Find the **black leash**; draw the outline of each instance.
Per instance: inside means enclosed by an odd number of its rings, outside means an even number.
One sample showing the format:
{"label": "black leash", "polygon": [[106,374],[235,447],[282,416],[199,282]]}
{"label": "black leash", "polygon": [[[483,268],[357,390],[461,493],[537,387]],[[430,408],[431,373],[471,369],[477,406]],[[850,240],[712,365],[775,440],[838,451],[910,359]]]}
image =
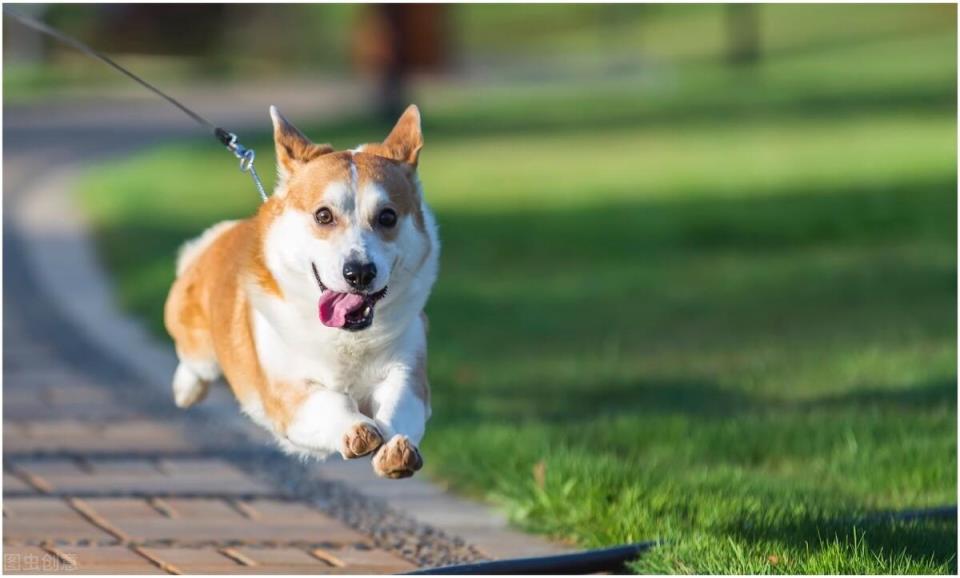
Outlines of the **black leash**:
{"label": "black leash", "polygon": [[570,575],[575,574],[591,574],[601,572],[617,573],[626,570],[626,564],[661,543],[653,541],[609,548],[540,557],[509,559],[489,561],[417,570],[405,574],[412,575],[529,575],[558,574]]}
{"label": "black leash", "polygon": [[255,154],[252,149],[247,149],[239,143],[236,135],[214,124],[175,99],[90,46],[53,28],[43,22],[19,13],[4,6],[2,11],[28,27],[49,36],[106,64],[168,102],[177,108],[201,126],[212,132],[216,139],[240,160],[240,169],[244,172],[249,172],[264,203],[267,199],[266,192],[254,167]]}

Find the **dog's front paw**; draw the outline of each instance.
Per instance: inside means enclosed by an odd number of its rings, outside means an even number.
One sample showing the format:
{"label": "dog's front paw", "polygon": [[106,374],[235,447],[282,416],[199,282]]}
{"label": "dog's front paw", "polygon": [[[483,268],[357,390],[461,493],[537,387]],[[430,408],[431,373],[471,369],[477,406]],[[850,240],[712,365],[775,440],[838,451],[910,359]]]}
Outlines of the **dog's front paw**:
{"label": "dog's front paw", "polygon": [[417,448],[406,436],[395,435],[390,441],[380,447],[379,451],[375,455],[372,461],[374,470],[379,476],[394,479],[406,478],[411,476],[422,467],[423,461]]}
{"label": "dog's front paw", "polygon": [[344,435],[341,446],[341,453],[345,459],[351,459],[361,457],[369,454],[375,451],[383,445],[383,437],[375,425],[362,422],[351,426]]}

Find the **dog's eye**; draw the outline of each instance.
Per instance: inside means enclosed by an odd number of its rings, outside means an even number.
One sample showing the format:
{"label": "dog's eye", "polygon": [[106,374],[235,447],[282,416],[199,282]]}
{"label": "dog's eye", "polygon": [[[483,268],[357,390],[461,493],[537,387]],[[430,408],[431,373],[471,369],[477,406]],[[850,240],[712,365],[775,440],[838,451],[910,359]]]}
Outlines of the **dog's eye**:
{"label": "dog's eye", "polygon": [[333,222],[333,215],[329,208],[324,207],[317,210],[315,214],[315,218],[317,222],[321,225],[327,225]]}
{"label": "dog's eye", "polygon": [[380,212],[378,219],[378,223],[382,226],[387,228],[391,228],[396,225],[397,220],[397,216],[396,212],[392,209],[387,208]]}

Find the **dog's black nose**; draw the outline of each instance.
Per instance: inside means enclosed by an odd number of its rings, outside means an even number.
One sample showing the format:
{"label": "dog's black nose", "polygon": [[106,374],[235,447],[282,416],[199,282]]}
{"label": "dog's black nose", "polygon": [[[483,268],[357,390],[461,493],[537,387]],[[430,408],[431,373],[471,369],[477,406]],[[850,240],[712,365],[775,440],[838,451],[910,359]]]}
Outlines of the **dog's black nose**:
{"label": "dog's black nose", "polygon": [[372,262],[368,263],[362,263],[355,261],[348,261],[343,268],[343,276],[350,286],[358,290],[366,289],[372,282],[375,278],[377,273],[376,267]]}

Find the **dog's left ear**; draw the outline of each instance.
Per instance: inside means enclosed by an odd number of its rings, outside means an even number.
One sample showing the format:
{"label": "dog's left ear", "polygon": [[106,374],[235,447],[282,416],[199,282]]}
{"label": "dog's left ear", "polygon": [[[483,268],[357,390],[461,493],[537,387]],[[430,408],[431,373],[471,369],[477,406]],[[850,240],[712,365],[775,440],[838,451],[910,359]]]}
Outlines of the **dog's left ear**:
{"label": "dog's left ear", "polygon": [[329,145],[318,145],[313,143],[281,114],[275,106],[270,106],[270,112],[273,123],[278,168],[281,177],[285,178],[303,164],[319,156],[333,152],[334,148]]}
{"label": "dog's left ear", "polygon": [[401,116],[397,123],[382,144],[383,151],[382,156],[406,163],[416,168],[420,151],[423,146],[423,138],[421,128],[421,117],[417,105],[410,105]]}

